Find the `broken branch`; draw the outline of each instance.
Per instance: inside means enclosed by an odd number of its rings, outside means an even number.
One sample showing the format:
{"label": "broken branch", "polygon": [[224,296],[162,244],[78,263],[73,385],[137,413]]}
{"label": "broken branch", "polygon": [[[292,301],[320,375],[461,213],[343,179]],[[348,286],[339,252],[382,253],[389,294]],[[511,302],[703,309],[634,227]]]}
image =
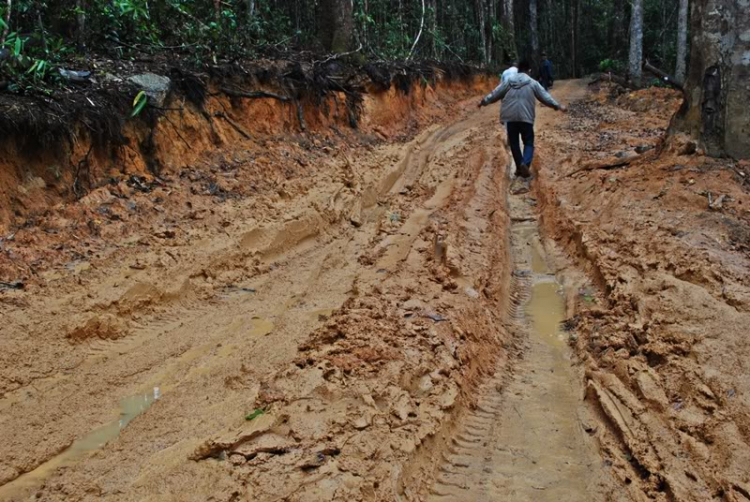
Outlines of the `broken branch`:
{"label": "broken branch", "polygon": [[656,67],[652,65],[646,60],[644,63],[643,68],[647,71],[651,73],[660,78],[660,80],[668,85],[673,88],[684,92],[683,86],[676,82],[674,78],[665,72]]}
{"label": "broken branch", "polygon": [[566,175],[565,178],[571,177],[579,173],[596,170],[608,170],[623,167],[629,165],[634,161],[641,158],[643,155],[633,155],[631,156],[614,160],[610,160],[606,162],[599,162],[587,163],[582,167]]}

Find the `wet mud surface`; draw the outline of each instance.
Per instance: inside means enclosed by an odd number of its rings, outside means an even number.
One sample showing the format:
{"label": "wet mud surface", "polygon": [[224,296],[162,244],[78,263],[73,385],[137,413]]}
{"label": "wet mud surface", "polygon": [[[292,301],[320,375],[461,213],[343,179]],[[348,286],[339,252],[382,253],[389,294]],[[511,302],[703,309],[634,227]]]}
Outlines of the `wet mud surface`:
{"label": "wet mud surface", "polygon": [[[410,133],[377,126],[381,141],[368,144],[328,136],[226,154],[206,180],[201,167],[150,191],[105,188],[45,219],[86,218],[103,208],[127,216],[130,201],[145,209],[103,226],[98,238],[85,237],[95,251],[67,263],[11,243],[18,257],[41,271],[26,289],[0,292],[5,350],[0,379],[0,500],[220,500],[424,500],[742,500],[748,493],[747,357],[742,328],[748,320],[747,196],[740,165],[706,159],[682,138],[660,143],[676,100],[673,94],[657,90],[616,97],[590,91],[583,82],[559,82],[553,94],[572,105],[569,115],[539,110],[537,174],[528,193],[511,193],[509,158],[494,108],[476,112],[476,91],[430,102],[440,113],[400,115]],[[40,243],[48,237],[28,228],[17,239]],[[49,233],[51,241],[72,247],[60,233]],[[218,179],[228,191],[209,193]]]}

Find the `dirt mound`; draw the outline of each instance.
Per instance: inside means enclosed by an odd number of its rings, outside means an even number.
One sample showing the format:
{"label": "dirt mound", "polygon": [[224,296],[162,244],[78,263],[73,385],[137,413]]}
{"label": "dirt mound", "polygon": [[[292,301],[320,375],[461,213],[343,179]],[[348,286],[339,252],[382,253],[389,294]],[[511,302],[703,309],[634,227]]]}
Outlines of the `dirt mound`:
{"label": "dirt mound", "polygon": [[100,316],[92,316],[86,321],[70,331],[66,336],[74,343],[78,343],[94,339],[107,340],[116,340],[127,336],[128,332],[127,324],[119,317],[112,315],[105,314]]}

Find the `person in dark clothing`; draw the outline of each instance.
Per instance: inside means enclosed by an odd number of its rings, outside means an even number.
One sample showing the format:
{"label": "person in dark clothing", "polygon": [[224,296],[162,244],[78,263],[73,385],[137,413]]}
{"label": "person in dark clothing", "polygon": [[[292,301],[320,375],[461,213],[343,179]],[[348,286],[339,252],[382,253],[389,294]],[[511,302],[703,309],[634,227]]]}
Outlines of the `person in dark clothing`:
{"label": "person in dark clothing", "polygon": [[[533,159],[534,147],[534,128],[536,101],[540,101],[547,106],[562,111],[566,111],[565,107],[561,105],[535,80],[529,76],[530,66],[527,61],[522,61],[518,66],[518,73],[505,80],[479,103],[479,107],[486,106],[502,99],[501,116],[501,122],[506,124],[508,139],[516,167],[516,175],[522,178],[527,178],[531,177],[530,166]],[[523,140],[524,148],[521,152],[519,137]]]}
{"label": "person in dark clothing", "polygon": [[542,62],[540,70],[540,82],[544,88],[546,90],[550,89],[554,84],[552,64],[548,57],[546,53],[542,53]]}

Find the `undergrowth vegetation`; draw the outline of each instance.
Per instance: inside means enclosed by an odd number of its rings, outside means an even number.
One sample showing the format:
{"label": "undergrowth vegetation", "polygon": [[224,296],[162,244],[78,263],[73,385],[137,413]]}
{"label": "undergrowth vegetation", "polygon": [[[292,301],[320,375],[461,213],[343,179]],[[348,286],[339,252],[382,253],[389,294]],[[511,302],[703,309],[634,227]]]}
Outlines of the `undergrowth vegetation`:
{"label": "undergrowth vegetation", "polygon": [[[104,58],[127,61],[143,61],[158,55],[179,59],[183,65],[207,66],[249,58],[274,57],[293,51],[325,52],[330,48],[321,43],[321,33],[330,19],[345,15],[352,19],[344,22],[351,51],[359,61],[426,59],[472,63],[496,69],[521,56],[537,61],[544,50],[554,59],[559,78],[599,70],[600,61],[607,71],[618,71],[625,55],[630,10],[624,0],[541,0],[530,2],[503,0],[85,0],[0,0],[0,90],[21,93],[33,90],[47,92],[58,83],[81,77],[70,71],[91,70],[91,59]],[[645,0],[645,40],[651,60],[669,69],[674,63],[677,2],[665,0]],[[593,13],[584,19],[581,12]]]}

